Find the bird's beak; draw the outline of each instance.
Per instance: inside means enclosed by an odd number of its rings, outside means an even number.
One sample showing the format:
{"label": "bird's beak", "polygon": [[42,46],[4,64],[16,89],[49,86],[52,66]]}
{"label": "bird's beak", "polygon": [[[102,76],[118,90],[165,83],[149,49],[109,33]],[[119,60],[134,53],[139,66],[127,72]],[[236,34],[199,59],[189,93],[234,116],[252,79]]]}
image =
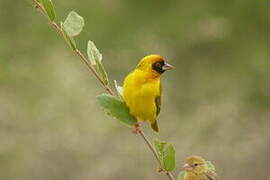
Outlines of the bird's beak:
{"label": "bird's beak", "polygon": [[171,65],[167,63],[164,63],[166,64],[162,66],[162,68],[164,71],[173,69],[174,67]]}
{"label": "bird's beak", "polygon": [[184,164],[183,169],[183,170],[188,171],[194,170],[193,169],[193,167],[188,164]]}

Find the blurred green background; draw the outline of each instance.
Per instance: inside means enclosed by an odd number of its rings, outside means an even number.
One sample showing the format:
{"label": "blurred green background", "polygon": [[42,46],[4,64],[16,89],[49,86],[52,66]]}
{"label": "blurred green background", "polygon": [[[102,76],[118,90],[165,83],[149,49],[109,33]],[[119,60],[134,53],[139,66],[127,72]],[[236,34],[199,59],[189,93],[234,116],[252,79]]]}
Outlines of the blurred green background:
{"label": "blurred green background", "polygon": [[[269,180],[270,144],[270,78],[270,2],[259,0],[206,0],[202,1],[188,0],[103,0],[95,1],[55,0],[58,21],[63,21],[70,10],[75,10],[85,18],[86,25],[81,35],[76,38],[79,48],[85,52],[88,39],[93,40],[104,56],[104,63],[109,73],[110,79],[120,82],[135,66],[140,58],[148,54],[161,54],[167,61],[175,66],[175,70],[164,74],[163,78],[163,104],[159,122],[161,132],[157,135],[152,132],[149,127],[145,127],[146,133],[152,138],[159,138],[173,143],[176,148],[177,162],[176,175],[180,171],[186,157],[193,154],[200,155],[214,163],[222,179]],[[0,176],[0,180],[69,180],[150,179],[163,180],[165,176],[156,172],[158,167],[153,157],[141,139],[133,135],[130,131],[115,120],[105,115],[97,105],[95,97],[104,91],[94,78],[64,42],[48,25],[47,20],[31,6],[31,0],[16,1],[0,0],[0,7]]]}

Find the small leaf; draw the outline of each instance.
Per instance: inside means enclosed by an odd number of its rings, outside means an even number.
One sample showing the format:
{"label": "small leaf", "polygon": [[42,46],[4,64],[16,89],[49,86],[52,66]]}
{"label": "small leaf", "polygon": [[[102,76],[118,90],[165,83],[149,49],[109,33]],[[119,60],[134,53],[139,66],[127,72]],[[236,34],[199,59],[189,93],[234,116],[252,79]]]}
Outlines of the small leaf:
{"label": "small leaf", "polygon": [[56,16],[55,13],[54,6],[52,2],[52,0],[42,0],[42,3],[46,11],[48,16],[51,21],[54,21]]}
{"label": "small leaf", "polygon": [[72,37],[79,35],[82,30],[84,26],[84,19],[74,11],[71,11],[68,15],[66,19],[63,24],[63,26],[67,34]]}
{"label": "small leaf", "polygon": [[181,171],[178,175],[178,176],[177,180],[184,180],[185,172],[186,171]]}
{"label": "small leaf", "polygon": [[96,61],[101,61],[102,59],[102,55],[99,51],[95,45],[92,41],[88,41],[87,51],[88,57],[88,58],[90,61],[92,65],[96,65]]}
{"label": "small leaf", "polygon": [[215,166],[210,162],[212,161],[206,161],[207,165],[207,166],[209,169],[210,170],[215,171]]}
{"label": "small leaf", "polygon": [[102,77],[102,79],[105,85],[109,85],[109,81],[107,73],[103,64],[102,61],[96,61],[97,63],[98,70]]}
{"label": "small leaf", "polygon": [[69,36],[63,26],[63,24],[61,21],[61,26],[63,33],[63,35],[65,39],[73,51],[74,50],[76,49],[76,43],[73,37]]}
{"label": "small leaf", "polygon": [[165,171],[173,171],[175,167],[175,150],[172,144],[165,142],[163,142],[156,140],[154,144],[155,144],[155,147],[158,153],[159,157],[162,167]]}
{"label": "small leaf", "polygon": [[102,62],[102,55],[99,51],[95,45],[92,41],[88,41],[88,45],[87,50],[88,58],[90,61],[92,65],[97,65],[97,69],[100,74],[101,74],[104,84],[107,85],[109,84],[108,76],[104,66]]}
{"label": "small leaf", "polygon": [[118,85],[116,80],[114,80],[114,85],[118,95],[122,100],[123,98],[123,87],[119,86]]}
{"label": "small leaf", "polygon": [[104,110],[107,113],[113,117],[119,120],[126,125],[131,126],[135,125],[137,122],[136,118],[129,113],[129,110],[127,106],[121,101],[117,98],[111,95],[107,94],[102,94],[97,97],[98,102],[100,105]]}

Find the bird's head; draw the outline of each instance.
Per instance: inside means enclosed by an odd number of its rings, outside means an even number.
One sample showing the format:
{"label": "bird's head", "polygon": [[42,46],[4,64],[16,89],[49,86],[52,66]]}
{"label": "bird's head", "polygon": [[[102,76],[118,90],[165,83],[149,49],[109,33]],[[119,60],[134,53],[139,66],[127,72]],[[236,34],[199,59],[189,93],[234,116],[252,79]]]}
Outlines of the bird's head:
{"label": "bird's head", "polygon": [[202,157],[198,156],[191,156],[186,159],[186,163],[183,167],[184,170],[188,173],[200,174],[204,173],[208,171],[207,163],[206,162]]}
{"label": "bird's head", "polygon": [[149,55],[145,57],[138,63],[137,69],[139,69],[145,72],[148,72],[154,74],[154,75],[159,76],[163,73],[168,70],[173,69],[173,66],[171,65],[166,63],[163,58],[159,55]]}

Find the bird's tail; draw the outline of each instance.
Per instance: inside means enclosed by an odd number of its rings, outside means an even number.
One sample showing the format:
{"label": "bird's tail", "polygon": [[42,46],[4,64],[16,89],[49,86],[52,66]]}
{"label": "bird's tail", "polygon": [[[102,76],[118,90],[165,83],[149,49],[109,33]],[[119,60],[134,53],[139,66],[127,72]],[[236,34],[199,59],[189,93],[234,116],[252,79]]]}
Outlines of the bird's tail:
{"label": "bird's tail", "polygon": [[159,130],[158,125],[156,120],[153,122],[151,122],[151,127],[155,132],[159,132]]}

